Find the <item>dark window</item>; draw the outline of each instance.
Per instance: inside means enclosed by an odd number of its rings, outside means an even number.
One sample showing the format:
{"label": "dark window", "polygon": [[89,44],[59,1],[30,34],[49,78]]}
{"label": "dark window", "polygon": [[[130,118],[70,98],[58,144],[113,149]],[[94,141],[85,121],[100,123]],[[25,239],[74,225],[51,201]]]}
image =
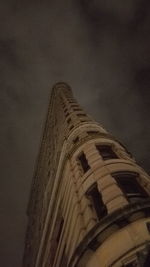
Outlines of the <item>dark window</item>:
{"label": "dark window", "polygon": [[[51,241],[52,243],[51,251],[49,261],[49,265],[47,266],[52,266],[55,258],[57,249],[59,244],[63,228],[64,222],[64,220],[60,212],[60,210],[57,215],[56,222],[55,220],[54,230],[53,232]],[[46,241],[48,242],[48,234],[46,237]],[[50,231],[50,226],[48,226],[49,228]]]}
{"label": "dark window", "polygon": [[64,220],[65,219],[61,218],[58,232],[58,233],[56,238],[58,244],[59,243],[60,237],[61,235],[64,222]]}
{"label": "dark window", "polygon": [[107,211],[106,207],[103,202],[102,199],[100,192],[98,190],[97,185],[94,185],[87,193],[87,194],[91,199],[97,215],[98,219],[100,219],[107,215]]}
{"label": "dark window", "polygon": [[84,172],[87,172],[90,168],[90,167],[84,153],[82,153],[78,158],[80,162]]}
{"label": "dark window", "polygon": [[104,160],[113,159],[118,158],[117,156],[112,149],[112,147],[108,145],[96,145],[96,147],[103,159]]}
{"label": "dark window", "polygon": [[98,134],[100,132],[96,131],[93,130],[94,131],[90,130],[92,131],[87,131],[88,134]]}
{"label": "dark window", "polygon": [[60,262],[60,267],[68,266],[67,265],[67,256],[65,251],[66,249],[66,244],[65,244],[62,254]]}
{"label": "dark window", "polygon": [[81,117],[85,117],[87,115],[83,113],[78,113],[77,116]]}
{"label": "dark window", "polygon": [[78,104],[72,104],[71,107],[73,108],[74,107],[78,107]]}
{"label": "dark window", "polygon": [[67,116],[69,116],[69,113],[67,112],[64,114]]}
{"label": "dark window", "polygon": [[77,137],[73,140],[74,144],[75,144],[79,141],[79,137]]}
{"label": "dark window", "polygon": [[139,266],[136,260],[133,261],[122,266],[127,267],[138,267]]}
{"label": "dark window", "polygon": [[123,172],[119,172],[111,175],[114,177],[118,184],[121,189],[130,201],[133,202],[139,201],[141,198],[145,198],[149,196],[147,194],[146,192],[141,186],[138,182],[137,179],[137,174],[135,173]]}
{"label": "dark window", "polygon": [[72,130],[74,126],[72,124],[69,129],[70,130]]}
{"label": "dark window", "polygon": [[74,108],[74,111],[82,111],[81,108]]}
{"label": "dark window", "polygon": [[146,224],[148,232],[150,233],[150,222],[147,222]]}
{"label": "dark window", "polygon": [[70,100],[69,103],[76,103],[76,101],[74,100]]}
{"label": "dark window", "polygon": [[70,117],[68,120],[67,118],[67,120],[68,125],[71,121]]}

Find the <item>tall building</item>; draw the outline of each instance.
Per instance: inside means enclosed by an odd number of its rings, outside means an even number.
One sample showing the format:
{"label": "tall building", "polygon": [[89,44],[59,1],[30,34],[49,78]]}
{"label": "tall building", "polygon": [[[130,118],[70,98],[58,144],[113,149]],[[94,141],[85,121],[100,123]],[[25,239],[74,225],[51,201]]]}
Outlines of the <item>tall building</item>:
{"label": "tall building", "polygon": [[32,184],[31,193],[27,212],[28,216],[28,224],[23,265],[25,267],[121,267],[150,266],[150,258],[149,254],[150,248],[150,180],[148,174],[140,167],[136,163],[134,159],[124,146],[113,136],[105,130],[102,126],[87,115],[74,98],[70,87],[64,83],[57,83],[52,90],[49,107],[35,173]]}

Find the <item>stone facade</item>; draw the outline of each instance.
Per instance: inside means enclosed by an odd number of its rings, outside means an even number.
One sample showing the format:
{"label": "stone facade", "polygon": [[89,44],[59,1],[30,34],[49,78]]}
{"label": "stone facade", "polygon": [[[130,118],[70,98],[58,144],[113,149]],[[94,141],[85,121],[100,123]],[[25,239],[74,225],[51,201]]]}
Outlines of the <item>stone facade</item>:
{"label": "stone facade", "polygon": [[52,90],[44,132],[32,185],[27,214],[29,219],[28,224],[23,265],[25,267],[115,267],[150,266],[149,252],[150,248],[150,179],[146,172],[140,167],[136,163],[126,148],[99,124],[86,114],[73,97],[70,87],[64,83],[57,83]]}

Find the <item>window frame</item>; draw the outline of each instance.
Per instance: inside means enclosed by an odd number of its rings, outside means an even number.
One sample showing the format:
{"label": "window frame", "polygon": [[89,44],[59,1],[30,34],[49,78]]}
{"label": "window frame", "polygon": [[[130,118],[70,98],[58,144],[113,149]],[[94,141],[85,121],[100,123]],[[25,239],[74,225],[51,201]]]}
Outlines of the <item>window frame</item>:
{"label": "window frame", "polygon": [[[115,150],[114,152],[113,146],[110,144],[97,144],[95,145],[97,150],[104,161],[108,160],[117,159],[119,158],[117,153],[116,152]],[[108,148],[111,150],[107,151],[107,149]],[[106,147],[106,151],[105,149]],[[104,153],[103,151],[104,149]]]}
{"label": "window frame", "polygon": [[90,166],[86,157],[85,153],[82,151],[78,156],[78,158],[77,156],[78,162],[79,162],[84,174],[88,171],[90,170]]}
{"label": "window frame", "polygon": [[97,217],[99,221],[106,216],[107,216],[108,213],[107,208],[103,201],[102,196],[99,190],[98,189],[97,183],[95,183],[87,190],[86,195],[91,202],[94,209]]}
{"label": "window frame", "polygon": [[[135,200],[137,197],[137,200],[145,199],[150,196],[149,195],[141,185],[137,179],[139,176],[140,175],[136,172],[128,171],[119,171],[111,174],[111,175],[115,180],[117,184],[129,202],[134,203],[132,202],[136,202]],[[131,190],[131,192],[128,192],[128,189]],[[127,182],[125,185],[125,180],[127,180]],[[124,182],[121,182],[121,178],[122,180]],[[130,185],[130,181],[131,179],[131,183]],[[134,191],[135,188],[135,193]]]}

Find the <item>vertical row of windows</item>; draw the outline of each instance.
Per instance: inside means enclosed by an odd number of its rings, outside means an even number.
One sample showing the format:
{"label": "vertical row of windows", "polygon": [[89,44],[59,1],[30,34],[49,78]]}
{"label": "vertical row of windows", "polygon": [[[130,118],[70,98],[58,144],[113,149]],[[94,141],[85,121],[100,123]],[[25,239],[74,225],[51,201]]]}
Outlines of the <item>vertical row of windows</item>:
{"label": "vertical row of windows", "polygon": [[[102,199],[101,195],[97,187],[97,184],[95,184],[88,190],[87,195],[87,197],[90,199],[92,204],[94,208],[98,219],[100,219],[107,215],[107,211],[106,207],[103,202]],[[90,167],[87,160],[86,156],[83,151],[82,154],[79,155],[78,160],[80,163],[82,167],[84,173],[88,171],[90,168]]]}

